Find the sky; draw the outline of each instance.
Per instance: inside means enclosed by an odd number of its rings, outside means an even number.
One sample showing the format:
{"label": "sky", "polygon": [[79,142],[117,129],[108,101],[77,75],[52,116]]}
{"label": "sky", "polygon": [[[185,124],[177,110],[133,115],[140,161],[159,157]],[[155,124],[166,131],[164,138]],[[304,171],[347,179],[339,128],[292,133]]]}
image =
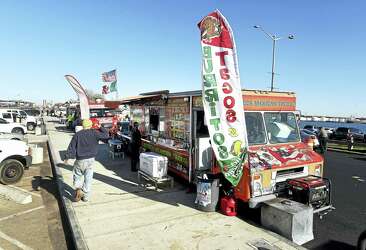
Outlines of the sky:
{"label": "sky", "polygon": [[[276,44],[276,62],[274,87],[278,90],[295,92],[297,96],[297,109],[306,115],[321,115],[366,117],[365,84],[366,55],[365,51],[366,29],[365,1],[339,0],[277,1],[263,0],[251,1],[217,0],[207,1],[143,0],[95,1],[91,0],[49,1],[3,0],[0,9],[0,25],[2,33],[0,40],[0,99],[22,99],[41,103],[43,99],[59,102],[76,99],[76,95],[63,76],[67,74],[73,74],[84,87],[100,93],[102,84],[101,73],[117,68],[118,88],[120,98],[136,95],[140,93],[167,89],[173,92],[201,89],[201,63],[200,34],[197,24],[203,17],[218,8],[226,18],[233,30],[237,49],[241,86],[248,89],[270,89],[272,56],[272,41],[258,29],[254,29],[253,25],[261,25],[267,32],[283,38]],[[293,34],[295,39],[286,39],[289,34]]]}

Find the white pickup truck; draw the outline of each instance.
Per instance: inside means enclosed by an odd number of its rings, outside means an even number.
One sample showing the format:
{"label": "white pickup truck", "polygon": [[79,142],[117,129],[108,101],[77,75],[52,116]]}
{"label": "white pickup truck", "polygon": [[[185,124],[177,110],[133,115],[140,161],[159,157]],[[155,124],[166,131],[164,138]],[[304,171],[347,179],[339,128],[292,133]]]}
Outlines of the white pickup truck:
{"label": "white pickup truck", "polygon": [[24,169],[28,168],[31,164],[32,160],[31,153],[29,146],[23,141],[15,140],[4,139],[0,139],[0,182],[4,184],[13,184],[19,181],[22,177],[24,173]]}
{"label": "white pickup truck", "polygon": [[0,118],[0,132],[6,133],[10,133],[23,134],[27,133],[27,129],[24,125],[17,123],[13,123],[9,122],[4,119]]}
{"label": "white pickup truck", "polygon": [[[13,116],[15,115],[21,118],[22,119],[22,123],[26,126],[28,130],[33,131],[37,125],[38,124],[40,123],[39,117],[31,116],[33,115],[28,115],[25,111],[18,109],[14,109],[10,108],[6,109],[2,108],[1,110],[0,108],[0,113],[3,113],[3,117],[0,116],[0,118],[2,118],[8,121],[9,122],[15,122],[16,120]],[[4,115],[8,116],[7,117],[8,118],[4,118]],[[11,117],[9,117],[10,114]]]}

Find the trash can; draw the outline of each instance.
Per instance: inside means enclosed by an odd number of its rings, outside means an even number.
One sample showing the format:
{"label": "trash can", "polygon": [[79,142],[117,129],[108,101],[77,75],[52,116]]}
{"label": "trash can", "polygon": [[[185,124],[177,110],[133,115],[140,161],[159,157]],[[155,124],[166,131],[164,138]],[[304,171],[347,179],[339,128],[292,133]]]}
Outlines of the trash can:
{"label": "trash can", "polygon": [[197,179],[197,195],[195,203],[196,203],[198,209],[207,212],[212,212],[216,211],[217,203],[218,205],[219,193],[219,179],[214,177],[198,176]]}

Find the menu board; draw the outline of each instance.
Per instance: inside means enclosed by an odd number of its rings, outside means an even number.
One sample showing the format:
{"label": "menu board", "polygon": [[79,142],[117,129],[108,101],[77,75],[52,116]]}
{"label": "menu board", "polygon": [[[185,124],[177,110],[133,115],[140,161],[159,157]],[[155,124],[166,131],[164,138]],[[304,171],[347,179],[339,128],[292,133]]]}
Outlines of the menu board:
{"label": "menu board", "polygon": [[183,98],[173,98],[168,101],[165,112],[165,129],[166,133],[170,138],[184,141],[188,141],[189,136],[190,118],[189,107],[189,103]]}

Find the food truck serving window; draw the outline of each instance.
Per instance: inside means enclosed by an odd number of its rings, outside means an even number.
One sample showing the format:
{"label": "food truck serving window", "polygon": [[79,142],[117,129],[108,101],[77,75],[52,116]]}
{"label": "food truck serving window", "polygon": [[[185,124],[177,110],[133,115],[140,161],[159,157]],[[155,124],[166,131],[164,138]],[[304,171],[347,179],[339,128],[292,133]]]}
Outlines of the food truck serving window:
{"label": "food truck serving window", "polygon": [[296,118],[294,113],[288,112],[265,112],[264,114],[265,124],[267,131],[269,142],[272,144],[279,143],[296,142],[300,141],[300,138]]}
{"label": "food truck serving window", "polygon": [[248,137],[248,141],[249,145],[264,144],[266,143],[266,136],[263,119],[262,114],[259,112],[246,112],[245,114],[245,118]]}

